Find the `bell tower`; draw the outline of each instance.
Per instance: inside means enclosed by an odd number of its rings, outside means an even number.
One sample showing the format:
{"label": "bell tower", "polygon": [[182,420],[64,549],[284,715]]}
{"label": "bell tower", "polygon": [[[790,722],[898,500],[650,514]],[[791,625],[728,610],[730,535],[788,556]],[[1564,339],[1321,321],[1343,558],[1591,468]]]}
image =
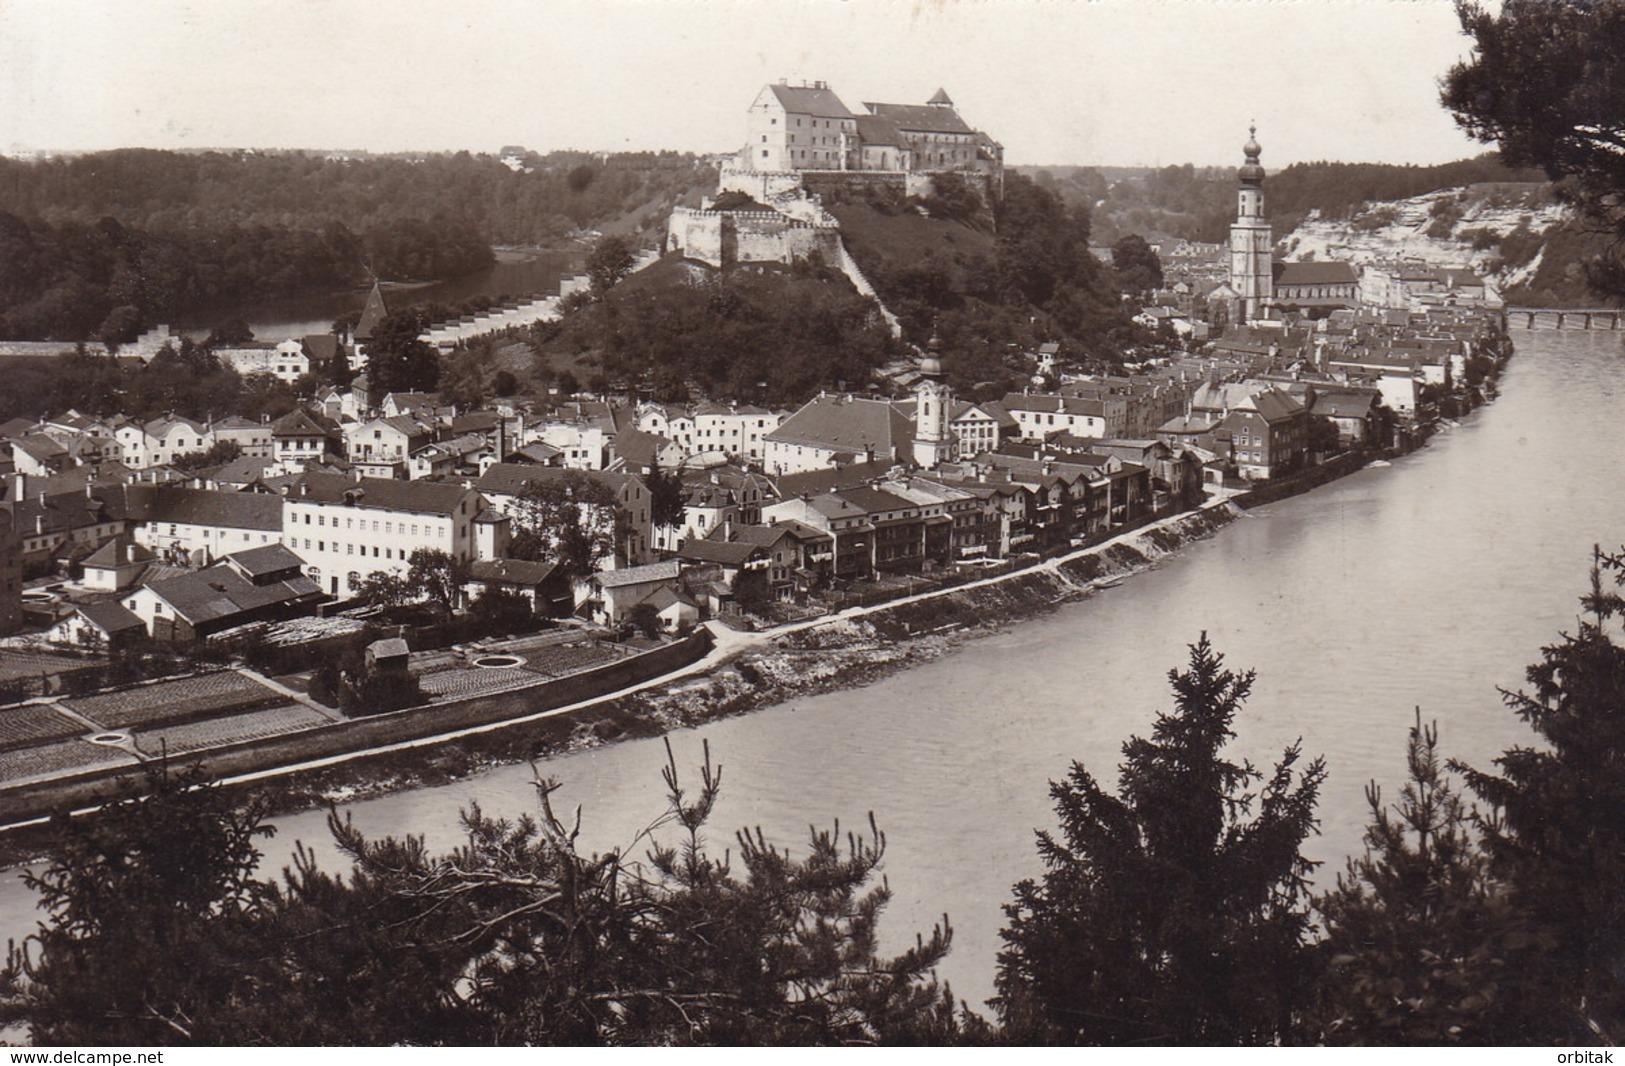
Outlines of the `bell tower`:
{"label": "bell tower", "polygon": [[940,340],[934,332],[927,346],[927,353],[920,365],[921,381],[916,387],[915,438],[913,444],[913,459],[922,469],[932,469],[952,456],[953,446],[950,424],[952,402],[940,358]]}
{"label": "bell tower", "polygon": [[1238,171],[1238,201],[1237,218],[1230,231],[1230,285],[1240,298],[1241,314],[1244,321],[1256,320],[1273,298],[1273,235],[1270,223],[1265,214],[1263,187],[1265,172],[1259,162],[1261,147],[1256,141],[1256,126],[1250,126],[1248,140],[1244,147],[1245,163]]}

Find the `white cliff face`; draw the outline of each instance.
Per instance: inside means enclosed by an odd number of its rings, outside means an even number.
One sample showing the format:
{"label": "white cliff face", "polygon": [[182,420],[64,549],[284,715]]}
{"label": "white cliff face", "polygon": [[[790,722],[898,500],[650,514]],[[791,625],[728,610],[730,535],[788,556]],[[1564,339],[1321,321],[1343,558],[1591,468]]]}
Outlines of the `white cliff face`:
{"label": "white cliff face", "polygon": [[[1568,210],[1553,201],[1546,186],[1506,185],[1439,190],[1402,201],[1368,203],[1363,210],[1346,219],[1322,219],[1316,212],[1278,243],[1278,252],[1291,260],[1347,261],[1362,265],[1411,259],[1435,264],[1469,267],[1503,291],[1532,278],[1544,254],[1540,249],[1524,263],[1506,264],[1499,241],[1521,228],[1539,238],[1568,219]],[[1443,230],[1446,224],[1434,225],[1438,220],[1460,211],[1448,237],[1429,235],[1429,230]]]}

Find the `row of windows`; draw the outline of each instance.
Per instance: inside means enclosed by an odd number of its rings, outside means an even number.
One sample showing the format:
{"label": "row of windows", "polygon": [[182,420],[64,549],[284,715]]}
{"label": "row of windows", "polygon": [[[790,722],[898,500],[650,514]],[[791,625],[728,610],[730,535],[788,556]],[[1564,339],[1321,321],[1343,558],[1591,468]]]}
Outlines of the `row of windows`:
{"label": "row of windows", "polygon": [[[367,557],[371,548],[370,557],[388,560],[407,560],[409,553],[408,548],[397,549],[375,545],[347,543],[342,545],[347,556],[356,556]],[[337,554],[341,546],[340,542],[329,542],[317,539],[312,550],[312,538],[303,538],[303,549],[324,552],[330,549]],[[301,537],[287,537],[287,543],[290,548],[296,550],[300,548]]]}
{"label": "row of windows", "polygon": [[[403,521],[398,523],[392,520],[381,520],[373,519],[371,523],[371,532],[380,532],[380,521],[382,521],[382,532],[389,534],[399,533],[414,536],[420,536],[420,525],[416,523],[409,524]],[[369,521],[364,518],[359,521],[359,527],[353,517],[346,516],[344,528],[367,531]],[[315,525],[319,527],[327,526],[326,515],[317,513]],[[421,535],[431,535],[438,530],[434,527],[423,523]],[[311,515],[307,513],[302,516],[304,525],[311,525]],[[338,516],[333,516],[335,520],[331,524],[334,529],[340,528]],[[300,516],[294,515],[295,523]]]}

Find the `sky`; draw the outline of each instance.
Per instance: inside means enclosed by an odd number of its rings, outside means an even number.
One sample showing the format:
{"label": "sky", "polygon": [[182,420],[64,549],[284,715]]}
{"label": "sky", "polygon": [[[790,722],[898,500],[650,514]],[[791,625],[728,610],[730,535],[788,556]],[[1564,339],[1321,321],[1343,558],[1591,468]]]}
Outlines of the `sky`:
{"label": "sky", "polygon": [[1234,165],[1254,120],[1267,167],[1317,160],[1436,164],[1486,150],[1460,133],[1438,103],[1438,79],[1469,51],[1449,0],[523,0],[0,0],[0,153],[83,151],[122,147],[495,151],[512,143],[535,149],[734,151],[744,142],[744,110],[768,81],[825,80],[853,111],[865,101],[921,103],[942,86],[966,120],[1003,143],[1010,164]]}

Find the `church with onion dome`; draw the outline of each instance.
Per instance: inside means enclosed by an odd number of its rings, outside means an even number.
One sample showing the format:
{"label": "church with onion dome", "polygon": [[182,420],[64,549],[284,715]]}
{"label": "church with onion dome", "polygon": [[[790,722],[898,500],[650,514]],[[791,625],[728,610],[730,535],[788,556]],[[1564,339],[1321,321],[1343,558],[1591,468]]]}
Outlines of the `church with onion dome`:
{"label": "church with onion dome", "polygon": [[1281,311],[1296,310],[1314,313],[1358,306],[1358,269],[1351,263],[1330,261],[1284,262],[1273,259],[1274,235],[1265,207],[1264,184],[1266,173],[1260,162],[1262,149],[1256,138],[1256,126],[1250,126],[1242,166],[1238,169],[1237,215],[1230,229],[1230,255],[1228,281],[1209,294],[1209,321],[1216,325],[1248,323],[1278,317]]}

